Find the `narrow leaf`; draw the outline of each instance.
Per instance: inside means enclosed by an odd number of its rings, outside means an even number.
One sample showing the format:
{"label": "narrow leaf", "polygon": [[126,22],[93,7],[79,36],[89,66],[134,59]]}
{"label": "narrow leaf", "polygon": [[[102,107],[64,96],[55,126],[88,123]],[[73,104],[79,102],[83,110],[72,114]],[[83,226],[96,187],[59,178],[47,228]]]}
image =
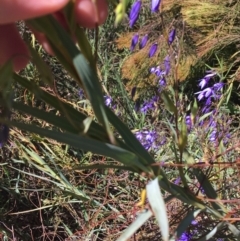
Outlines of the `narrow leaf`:
{"label": "narrow leaf", "polygon": [[105,112],[105,105],[102,93],[101,87],[96,74],[94,70],[90,68],[90,66],[86,61],[86,60],[82,54],[78,54],[73,60],[73,63],[79,76],[82,81],[84,88],[89,99],[91,103],[96,116],[101,124],[105,127],[108,134],[110,140],[114,143],[114,137],[112,133],[109,125],[107,116]]}
{"label": "narrow leaf", "polygon": [[187,215],[182,219],[175,232],[175,236],[179,238],[185,231],[187,228],[196,217],[197,217],[199,213],[203,211],[204,210],[199,209],[197,210],[189,211]]}
{"label": "narrow leaf", "polygon": [[44,82],[52,87],[54,83],[54,79],[51,71],[49,67],[43,60],[36,51],[37,50],[33,49],[30,45],[28,45],[28,49],[30,50],[31,55],[32,59],[31,57],[32,62],[36,65],[38,71],[41,77],[41,78]]}
{"label": "narrow leaf", "polygon": [[203,237],[197,240],[200,241],[205,241],[209,240],[220,230],[226,225],[226,222],[221,222],[217,224],[215,228],[213,228],[213,230]]}
{"label": "narrow leaf", "polygon": [[239,229],[236,228],[233,224],[229,223],[227,224],[229,229],[234,235],[237,239],[238,240],[240,240],[240,233]]}
{"label": "narrow leaf", "polygon": [[217,202],[211,202],[212,205],[215,210],[219,212],[219,210],[222,214],[225,212],[227,212],[227,210],[225,210],[225,208],[222,204],[218,203],[218,198],[217,194],[215,190],[212,186],[211,182],[209,181],[207,176],[204,174],[200,168],[193,168],[193,172],[204,191],[204,192],[208,198],[217,200],[215,201]]}
{"label": "narrow leaf", "polygon": [[13,72],[12,62],[10,61],[9,61],[4,64],[4,65],[0,67],[0,91],[5,90],[11,85]]}
{"label": "narrow leaf", "polygon": [[129,239],[143,224],[152,216],[152,212],[150,210],[146,210],[139,214],[135,221],[131,224],[117,240],[118,241],[125,241],[129,240]]}
{"label": "narrow leaf", "polygon": [[158,222],[162,235],[162,237],[164,241],[168,241],[169,239],[169,225],[168,220],[165,203],[161,193],[159,183],[158,178],[153,179],[155,180],[149,182],[146,187],[147,193],[147,197],[152,210]]}
{"label": "narrow leaf", "polygon": [[146,167],[139,162],[138,158],[135,154],[124,149],[120,147],[94,140],[85,136],[68,133],[64,133],[53,130],[44,129],[34,125],[8,121],[7,124],[14,126],[25,131],[29,131],[58,141],[62,143],[65,143],[73,147],[78,148],[98,154],[110,157],[121,162],[126,165],[132,167],[139,172],[140,170],[145,171],[149,171]]}
{"label": "narrow leaf", "polygon": [[177,109],[173,102],[170,98],[168,94],[164,91],[161,93],[161,97],[165,105],[166,109],[170,112],[175,114],[177,113]]}

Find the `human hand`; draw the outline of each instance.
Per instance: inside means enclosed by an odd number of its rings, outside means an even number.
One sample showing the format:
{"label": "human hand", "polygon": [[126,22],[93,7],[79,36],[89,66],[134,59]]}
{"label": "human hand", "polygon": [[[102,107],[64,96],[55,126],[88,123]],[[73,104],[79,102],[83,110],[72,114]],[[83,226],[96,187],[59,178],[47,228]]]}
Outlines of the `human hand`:
{"label": "human hand", "polygon": [[[18,31],[14,23],[15,21],[28,19],[41,16],[52,13],[55,13],[63,8],[67,4],[69,0],[39,0],[41,1],[31,0],[24,1],[16,0],[0,0],[0,66],[10,59],[12,59],[13,63],[14,70],[18,71],[25,67],[29,60],[30,56],[27,47],[19,35]],[[108,8],[106,0],[96,0],[96,6],[92,0],[75,0],[75,15],[77,23],[82,26],[88,28],[93,28],[97,25],[104,23],[107,17],[108,13]],[[49,48],[48,44],[45,38],[39,34],[39,40],[48,51]]]}

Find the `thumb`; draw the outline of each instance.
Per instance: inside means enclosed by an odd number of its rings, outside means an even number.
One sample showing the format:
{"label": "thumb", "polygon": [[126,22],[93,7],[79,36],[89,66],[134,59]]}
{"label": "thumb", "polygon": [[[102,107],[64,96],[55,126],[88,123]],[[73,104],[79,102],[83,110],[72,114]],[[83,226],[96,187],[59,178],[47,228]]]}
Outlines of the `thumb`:
{"label": "thumb", "polygon": [[38,0],[40,1],[32,0],[23,0],[25,1],[19,0],[0,0],[0,24],[5,24],[14,22],[19,20],[23,20],[32,18],[37,17],[55,12],[59,10],[65,6],[69,0]]}

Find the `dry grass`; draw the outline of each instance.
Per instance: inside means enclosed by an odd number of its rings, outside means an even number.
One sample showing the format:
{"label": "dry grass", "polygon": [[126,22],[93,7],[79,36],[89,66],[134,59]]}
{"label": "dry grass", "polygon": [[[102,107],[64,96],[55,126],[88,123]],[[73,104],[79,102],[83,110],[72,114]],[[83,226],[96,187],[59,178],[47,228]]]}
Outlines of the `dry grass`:
{"label": "dry grass", "polygon": [[[206,62],[217,65],[216,61],[212,62],[216,53],[224,63],[221,67],[221,72],[228,71],[229,68],[233,68],[232,76],[231,80],[235,80],[239,79],[238,68],[239,60],[239,52],[231,46],[235,46],[239,45],[239,39],[240,29],[238,26],[239,19],[238,12],[240,5],[239,1],[232,1],[231,4],[221,0],[217,1],[197,1],[189,0],[184,1],[168,0],[164,1],[161,10],[164,21],[164,26],[160,15],[156,15],[152,17],[151,22],[146,22],[146,24],[138,30],[139,35],[142,36],[147,33],[151,36],[149,43],[143,50],[137,50],[126,59],[122,66],[122,76],[129,81],[127,85],[130,90],[133,86],[144,87],[153,80],[149,73],[149,66],[155,66],[161,64],[166,54],[166,49],[168,49],[166,42],[168,30],[175,26],[177,30],[178,41],[178,45],[181,49],[181,55],[177,71],[177,76],[180,81],[184,81],[189,76],[191,69],[196,63],[199,68],[199,64]],[[130,32],[121,36],[117,39],[116,44],[118,49],[129,48],[131,43],[131,39],[134,33]],[[155,57],[149,60],[147,56],[149,48],[153,42],[158,42],[160,47]],[[172,20],[179,9],[178,17],[173,22]],[[182,33],[184,42],[181,42]]]}

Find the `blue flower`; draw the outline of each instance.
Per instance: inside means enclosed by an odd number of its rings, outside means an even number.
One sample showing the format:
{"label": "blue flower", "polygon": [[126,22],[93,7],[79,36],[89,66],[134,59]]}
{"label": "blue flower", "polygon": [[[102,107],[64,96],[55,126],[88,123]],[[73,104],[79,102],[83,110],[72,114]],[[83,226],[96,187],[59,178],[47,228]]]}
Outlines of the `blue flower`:
{"label": "blue flower", "polygon": [[108,106],[110,106],[112,102],[112,98],[109,96],[104,96],[105,101],[105,105]]}
{"label": "blue flower", "polygon": [[161,0],[152,0],[151,9],[152,12],[158,12],[159,11],[159,7],[161,2]]}
{"label": "blue flower", "polygon": [[141,109],[139,110],[143,113],[145,114],[149,111],[147,110],[154,110],[156,108],[156,104],[158,101],[159,97],[155,96],[153,98],[147,101],[145,101]]}
{"label": "blue flower", "polygon": [[169,32],[168,41],[169,45],[171,45],[175,38],[176,32],[176,30],[174,29],[172,30],[171,30],[170,34]]}
{"label": "blue flower", "polygon": [[192,119],[190,115],[187,115],[185,119],[185,122],[187,126],[188,131],[190,132],[193,126],[192,125]]}
{"label": "blue flower", "polygon": [[158,82],[159,86],[165,87],[166,85],[166,81],[164,77],[163,77],[159,80],[159,84]]}
{"label": "blue flower", "polygon": [[170,59],[169,55],[167,55],[164,60],[165,74],[168,75],[170,71],[171,68],[170,63]]}
{"label": "blue flower", "polygon": [[221,91],[224,85],[224,83],[220,82],[222,83],[217,83],[213,85],[213,89],[216,91]]}
{"label": "blue flower", "polygon": [[217,74],[217,72],[210,70],[211,71],[207,71],[207,75],[206,75],[201,79],[199,81],[199,87],[202,89],[208,84],[209,80]]}
{"label": "blue flower", "polygon": [[199,101],[204,100],[202,99],[210,97],[214,95],[214,92],[212,88],[209,87],[205,89],[194,94],[196,94],[199,96],[197,97]]}
{"label": "blue flower", "polygon": [[153,57],[157,50],[158,46],[158,45],[159,44],[155,43],[150,47],[149,54],[149,58]]}
{"label": "blue flower", "polygon": [[181,181],[181,178],[179,176],[174,182],[174,184],[179,185]]}
{"label": "blue flower", "polygon": [[151,73],[155,73],[156,69],[156,67],[151,67],[150,72]]}
{"label": "blue flower", "polygon": [[158,77],[163,77],[161,76],[165,75],[165,71],[161,70],[159,66],[155,69],[155,75]]}
{"label": "blue flower", "polygon": [[158,141],[159,137],[159,135],[156,131],[152,130],[148,131],[149,130],[143,130],[141,131],[137,131],[135,134],[136,137],[145,149],[148,150],[153,149],[151,150],[157,151],[159,148],[159,146],[164,145],[166,141],[165,140],[165,139],[161,141]]}
{"label": "blue flower", "polygon": [[198,223],[198,221],[196,220],[192,220],[191,224],[193,225],[197,225]]}
{"label": "blue flower", "polygon": [[148,34],[146,34],[141,40],[139,44],[139,49],[141,49],[145,47],[147,43],[148,39]]}
{"label": "blue flower", "polygon": [[131,28],[133,27],[137,20],[138,20],[141,7],[141,1],[139,0],[135,2],[134,3],[132,6],[129,17],[129,23]]}
{"label": "blue flower", "polygon": [[190,241],[191,239],[191,235],[189,233],[185,232],[185,234],[184,232],[178,240],[179,241]]}
{"label": "blue flower", "polygon": [[200,80],[199,86],[202,90],[207,84],[209,79],[204,78]]}
{"label": "blue flower", "polygon": [[131,53],[133,51],[138,42],[139,38],[138,32],[137,34],[135,34],[132,38],[130,49]]}
{"label": "blue flower", "polygon": [[78,94],[80,98],[80,99],[84,99],[84,93],[83,89],[79,89]]}

